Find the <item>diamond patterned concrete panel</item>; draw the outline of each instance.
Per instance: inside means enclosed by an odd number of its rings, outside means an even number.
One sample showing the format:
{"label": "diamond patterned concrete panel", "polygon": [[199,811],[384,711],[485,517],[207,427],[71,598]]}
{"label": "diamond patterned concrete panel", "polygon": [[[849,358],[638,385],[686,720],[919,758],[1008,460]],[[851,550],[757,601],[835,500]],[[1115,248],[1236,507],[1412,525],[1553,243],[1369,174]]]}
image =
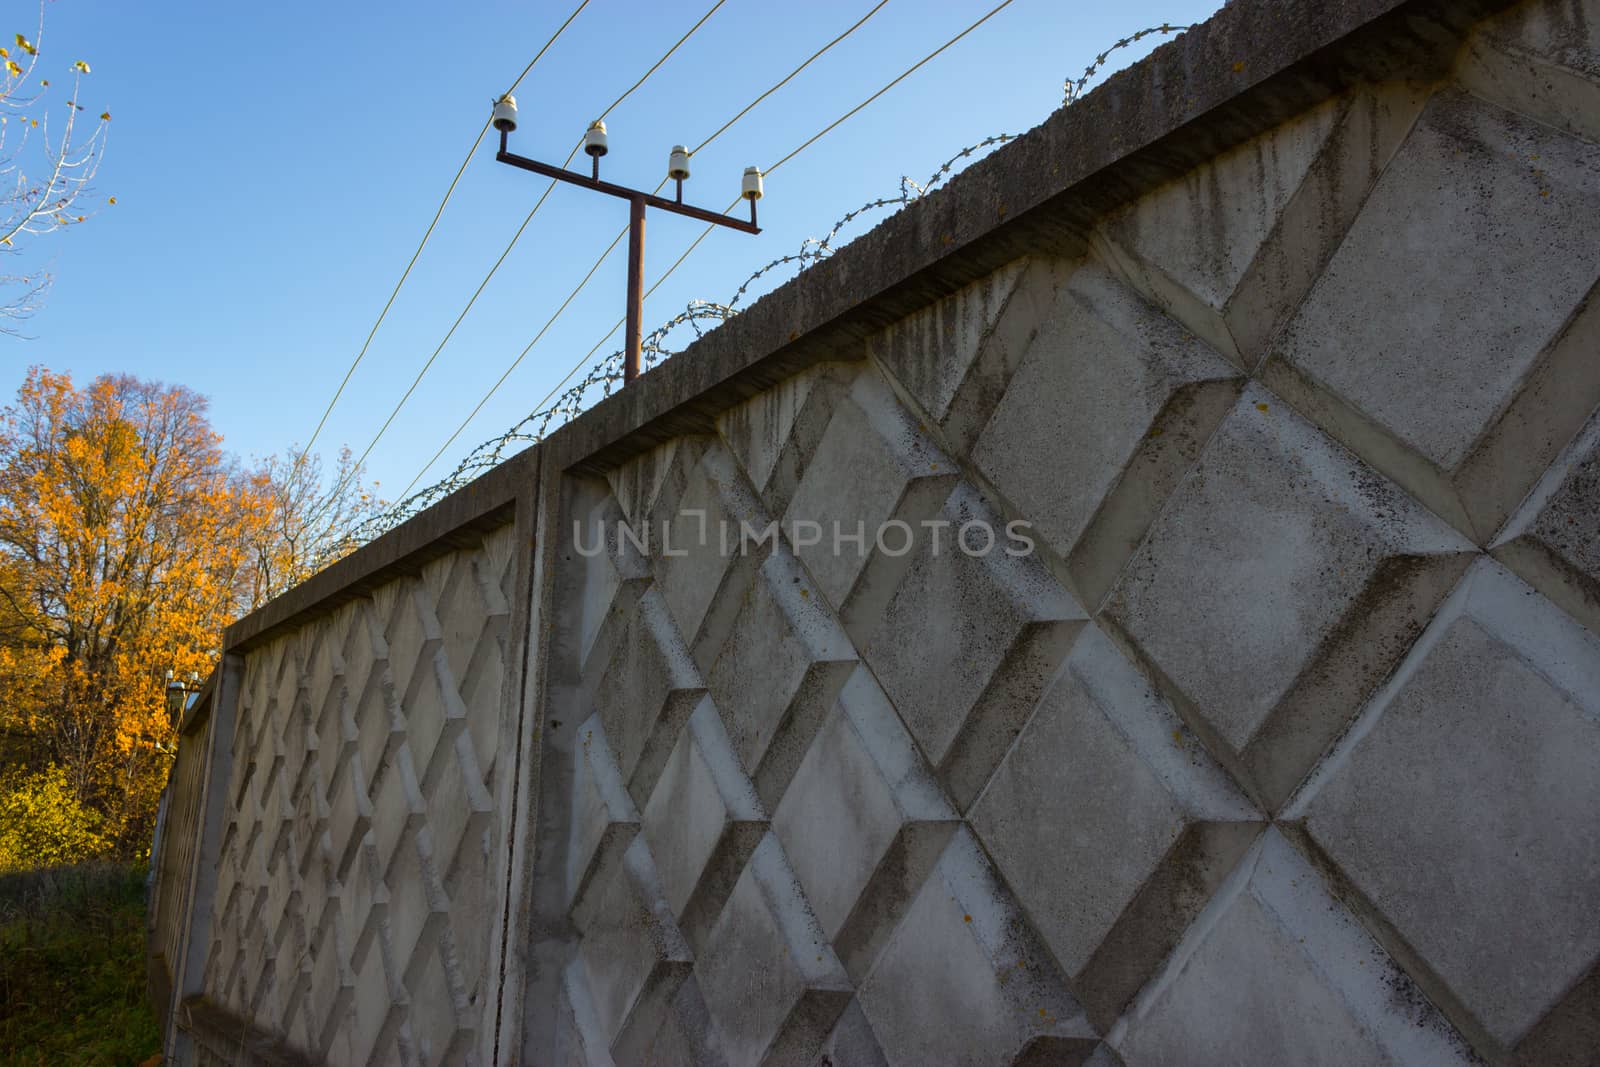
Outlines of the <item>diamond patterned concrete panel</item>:
{"label": "diamond patterned concrete panel", "polygon": [[1377,917],[1394,930],[1473,1017],[1457,1021],[1471,1033],[1474,1019],[1501,1046],[1511,1049],[1600,959],[1600,927],[1593,922],[1593,903],[1600,891],[1600,787],[1594,768],[1600,751],[1600,640],[1494,564],[1484,561],[1440,613],[1394,678],[1297,804],[1310,836],[1361,893]]}
{"label": "diamond patterned concrete panel", "polygon": [[749,546],[742,538],[743,529],[764,529],[769,521],[764,508],[745,481],[731,456],[719,447],[709,447],[693,470],[670,518],[663,518],[658,540],[652,546],[656,556],[653,572],[668,610],[702,669],[707,669],[728,635],[736,609],[770,546]]}
{"label": "diamond patterned concrete panel", "polygon": [[651,587],[641,597],[594,692],[594,701],[605,727],[606,735],[636,804],[645,804],[685,720],[704,694],[706,688],[658,589]]}
{"label": "diamond patterned concrete panel", "polygon": [[888,1063],[857,1000],[852,1000],[841,1016],[824,1050],[825,1062],[854,1067],[887,1067]]}
{"label": "diamond patterned concrete panel", "polygon": [[1545,475],[1493,546],[1493,555],[1592,630],[1600,633],[1600,418],[1595,418]]}
{"label": "diamond patterned concrete panel", "polygon": [[708,697],[692,712],[644,813],[643,832],[655,861],[666,899],[691,945],[700,947],[745,865],[767,828],[767,815],[750,780],[744,774],[722,721]]}
{"label": "diamond patterned concrete panel", "polygon": [[892,791],[861,744],[844,712],[836,708],[827,718],[780,806],[776,830],[801,879],[823,930],[830,940],[836,936],[904,821]]}
{"label": "diamond patterned concrete panel", "polygon": [[579,618],[580,658],[585,674],[597,678],[609,662],[617,640],[636,607],[639,598],[650,583],[651,569],[642,538],[645,527],[631,525],[617,500],[607,492],[586,513],[571,519],[575,550],[583,559],[597,559],[570,610]]}
{"label": "diamond patterned concrete panel", "polygon": [[609,1042],[603,1032],[582,962],[576,959],[563,968],[555,1007],[556,1017],[560,1022],[560,1029],[550,1038],[551,1062],[566,1067],[616,1066],[609,1050]]}
{"label": "diamond patterned concrete panel", "polygon": [[899,321],[872,338],[868,350],[901,382],[914,402],[938,423],[946,419],[966,377],[988,342],[996,323],[1007,309],[1030,264],[1020,260],[990,274],[920,311]]}
{"label": "diamond patterned concrete panel", "polygon": [[[953,493],[939,516],[943,526],[932,530],[913,554],[913,563],[864,647],[865,657],[928,759],[937,767],[960,807],[970,804],[1025,720],[1085,616],[1035,556],[1011,556],[1004,536],[1005,522],[973,488],[964,484]],[[990,529],[995,538],[985,555],[970,554],[958,541],[968,524]],[[968,535],[965,545],[975,552],[986,544],[981,535]]]}
{"label": "diamond patterned concrete panel", "polygon": [[771,514],[782,515],[814,454],[836,405],[859,369],[848,364],[832,363],[810,368],[722,413],[717,420],[719,433]]}
{"label": "diamond patterned concrete panel", "polygon": [[737,616],[732,633],[709,673],[710,691],[744,771],[755,781],[762,803],[770,811],[775,807],[828,710],[855,664],[855,652],[792,555],[780,548],[769,555]]}
{"label": "diamond patterned concrete panel", "polygon": [[[247,656],[221,868],[222,926],[238,932],[215,941],[207,969],[207,993],[302,1055],[331,1063],[456,1062],[476,1053],[482,1011],[492,998],[487,925],[477,918],[499,906],[501,887],[481,875],[496,810],[477,748],[498,740],[506,603],[502,589],[511,560],[503,530],[432,562],[416,578],[398,578],[296,632],[267,643]],[[470,729],[474,717],[492,716],[495,726]]]}
{"label": "diamond patterned concrete panel", "polygon": [[653,1034],[689,973],[692,954],[672,918],[643,840],[636,837],[617,876],[592,888],[598,899],[584,908],[580,956],[594,1013],[607,1048],[627,1039],[627,1030]]}
{"label": "diamond patterned concrete panel", "polygon": [[1329,895],[1314,871],[1275,830],[1270,830],[1197,921],[1161,976],[1154,980],[1108,1037],[1126,1063],[1241,1064],[1466,1064],[1478,1062],[1428,1000]]}
{"label": "diamond patterned concrete panel", "polygon": [[867,670],[858,669],[851,675],[778,808],[773,827],[823,928],[850,975],[858,979],[865,974],[957,826],[955,813],[888,700]]}
{"label": "diamond patterned concrete panel", "polygon": [[600,716],[596,714],[577,728],[578,743],[572,787],[573,807],[570,838],[567,849],[564,894],[569,908],[588,896],[588,888],[595,883],[605,884],[616,877],[624,856],[640,829],[640,819],[608,743]]}
{"label": "diamond patterned concrete panel", "polygon": [[973,827],[1098,1022],[1108,1027],[1207,900],[1202,887],[1215,887],[1261,830],[1262,818],[1125,659],[1108,638],[1092,625],[1080,635],[1064,672],[1053,685],[970,814]]}
{"label": "diamond patterned concrete panel", "polygon": [[[1268,379],[1306,395],[1290,398],[1311,409],[1321,389],[1360,414],[1326,416],[1337,433],[1372,462],[1401,481],[1483,543],[1600,399],[1600,373],[1584,370],[1593,361],[1558,351],[1570,318],[1589,298],[1600,274],[1600,161],[1592,145],[1458,91],[1444,91],[1431,100],[1284,337],[1281,354],[1308,382],[1281,371]],[[1488,481],[1457,504],[1451,477],[1482,447],[1491,452],[1470,475]],[[1505,412],[1528,426],[1503,444],[1488,434]],[[1542,361],[1562,364],[1560,388],[1541,387]],[[1489,492],[1508,464],[1517,484]],[[1528,390],[1533,409],[1508,408]],[[1506,211],[1517,211],[1522,225],[1504,225]],[[1592,338],[1595,326],[1575,323],[1571,327]],[[1389,284],[1390,273],[1408,280],[1404,287]]]}
{"label": "diamond patterned concrete panel", "polygon": [[[1236,371],[1206,345],[1116,281],[1107,270],[1091,263],[1079,268],[1061,288],[1047,323],[1041,327],[973,453],[973,461],[1017,513],[1034,525],[1045,544],[1063,559],[1073,559],[1073,581],[1087,604],[1097,602],[1142,537],[1155,513],[1237,394]],[[1098,515],[1097,537],[1078,554],[1073,551]],[[1041,441],[1051,442],[1049,460],[1041,462]]]}
{"label": "diamond patterned concrete panel", "polygon": [[906,564],[897,534],[879,535],[887,523],[908,524],[914,532],[921,522],[934,516],[957,479],[957,469],[898,401],[882,378],[870,371],[860,374],[847,396],[840,401],[784,516],[784,527],[796,554],[851,631],[870,621]]}
{"label": "diamond patterned concrete panel", "polygon": [[1072,270],[1072,262],[1049,256],[1035,256],[1010,264],[914,316],[900,322],[868,340],[868,348],[926,431],[954,456],[967,456],[1006,390],[1016,370],[1050,316],[1061,281]]}
{"label": "diamond patterned concrete panel", "polygon": [[1279,806],[1388,670],[1465,567],[1471,546],[1459,535],[1257,386],[1247,389],[1172,500],[1112,594],[1107,613],[1167,680],[1189,722],[1223,763],[1245,757],[1234,769],[1269,808]]}
{"label": "diamond patterned concrete panel", "polygon": [[698,461],[707,443],[704,437],[676,437],[608,472],[607,479],[623,519],[639,532],[651,525],[658,527],[661,519],[670,515],[687,482],[689,473]]}
{"label": "diamond patterned concrete panel", "polygon": [[1099,246],[1105,255],[1176,319],[1201,335],[1207,342],[1243,366],[1254,363],[1238,346],[1223,315],[1260,251],[1274,233],[1288,205],[1319,160],[1350,102],[1335,98],[1265,135],[1222,155],[1148,195],[1103,225]]}
{"label": "diamond patterned concrete panel", "polygon": [[728,901],[699,960],[698,976],[730,1063],[770,1063],[807,1062],[816,1054],[849,1000],[852,988],[808,906],[776,837],[769,833],[762,839]]}
{"label": "diamond patterned concrete panel", "polygon": [[936,1063],[1011,1064],[1028,1049],[1055,1054],[1048,1062],[1080,1063],[1094,1050],[1095,1036],[1046,951],[1036,943],[1027,922],[968,832],[958,832],[910,907],[898,931],[860,990],[860,1001],[888,1063],[898,1066]]}
{"label": "diamond patterned concrete panel", "polygon": [[1600,84],[1600,15],[1593,0],[1558,0],[1552,3],[1523,4],[1506,13],[1487,20],[1477,32],[1478,36],[1568,69]]}
{"label": "diamond patterned concrete panel", "polygon": [[[614,1062],[630,1064],[636,1063],[650,1067],[729,1067],[716,1042],[716,1033],[697,979],[691,974],[683,983],[656,1031],[613,1049]],[[579,1065],[593,1060],[578,1060]]]}

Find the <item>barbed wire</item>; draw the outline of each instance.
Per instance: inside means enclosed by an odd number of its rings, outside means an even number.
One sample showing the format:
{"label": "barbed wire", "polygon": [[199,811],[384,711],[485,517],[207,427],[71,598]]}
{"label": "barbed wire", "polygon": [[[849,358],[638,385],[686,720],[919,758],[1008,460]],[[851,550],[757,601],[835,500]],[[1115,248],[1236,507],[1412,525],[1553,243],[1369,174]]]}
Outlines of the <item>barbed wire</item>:
{"label": "barbed wire", "polygon": [[1069,79],[1064,84],[1064,106],[1069,106],[1077,102],[1088,83],[1113,52],[1126,48],[1150,36],[1160,34],[1181,33],[1191,28],[1191,25],[1174,26],[1170,23],[1165,22],[1156,26],[1147,27],[1120,39],[1098,55],[1086,68],[1084,74],[1075,82]]}
{"label": "barbed wire", "polygon": [[[444,477],[390,505],[355,529],[353,541],[358,544],[373,539],[502,463],[513,451],[540,442],[553,430],[613,393],[622,381],[624,350],[616,349],[589,366],[585,374],[557,395],[547,406],[536,409],[499,434],[478,444]],[[645,371],[677,353],[667,342],[685,327],[699,340],[707,332],[739,314],[739,305],[751,288],[772,272],[792,266],[797,274],[835,253],[838,235],[861,217],[890,208],[902,208],[926,196],[944,183],[963,163],[1016,139],[1015,134],[997,133],[959,150],[921,184],[902,174],[897,195],[873,199],[842,215],[821,238],[807,236],[794,252],[782,255],[757,268],[742,281],[725,303],[696,299],[641,339],[641,356]],[[1079,102],[1088,83],[1113,53],[1154,35],[1181,33],[1191,27],[1162,23],[1123,37],[1095,57],[1078,79],[1064,81],[1064,107]]]}
{"label": "barbed wire", "polygon": [[[324,410],[306,444],[298,454],[302,458],[309,455],[334,409],[398,297],[401,290],[432,236],[463,175],[491,126],[491,120],[486,119],[446,190],[416,249],[411,256],[364,341]],[[507,90],[505,95],[512,94],[588,4],[591,0],[581,0],[538,51]],[[344,486],[342,481],[334,490],[335,495]]]}

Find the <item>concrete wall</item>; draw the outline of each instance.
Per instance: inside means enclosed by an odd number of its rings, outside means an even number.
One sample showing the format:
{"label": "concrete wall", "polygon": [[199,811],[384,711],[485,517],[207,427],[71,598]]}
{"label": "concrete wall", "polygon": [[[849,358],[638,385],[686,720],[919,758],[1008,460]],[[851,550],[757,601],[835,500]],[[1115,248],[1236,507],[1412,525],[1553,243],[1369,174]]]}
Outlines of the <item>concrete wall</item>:
{"label": "concrete wall", "polygon": [[216,890],[218,912],[203,984],[208,1000],[282,1036],[290,1046],[342,1064],[389,1058],[397,1051],[425,1062],[456,1061],[479,1049],[486,1011],[496,1003],[498,960],[491,943],[492,918],[504,910],[503,882],[493,864],[505,826],[494,794],[507,766],[501,728],[510,615],[516,577],[508,525],[474,545],[431,561],[416,576],[391,580],[320,619],[246,653]]}
{"label": "concrete wall", "polygon": [[243,670],[205,987],[190,1008],[247,1023],[262,1061],[755,1064],[1590,1063],[1600,1045],[1600,258],[1600,3],[1320,5],[1243,0],[526,453],[475,500],[402,529],[312,591],[238,628]]}

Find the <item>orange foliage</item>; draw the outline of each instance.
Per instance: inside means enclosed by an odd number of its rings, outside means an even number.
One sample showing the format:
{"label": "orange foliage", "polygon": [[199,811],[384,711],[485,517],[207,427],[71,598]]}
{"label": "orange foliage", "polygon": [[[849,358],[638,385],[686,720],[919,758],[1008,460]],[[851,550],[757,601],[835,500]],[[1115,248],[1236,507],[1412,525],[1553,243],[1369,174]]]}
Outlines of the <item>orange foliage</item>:
{"label": "orange foliage", "polygon": [[0,762],[60,766],[79,801],[101,813],[122,852],[136,852],[148,843],[156,798],[164,782],[176,733],[165,693],[167,673],[206,675],[216,660],[223,626],[251,606],[257,561],[272,538],[274,493],[266,473],[241,471],[207,421],[205,399],[184,388],[108,374],[78,390],[69,377],[35,367],[0,418],[0,745]]}

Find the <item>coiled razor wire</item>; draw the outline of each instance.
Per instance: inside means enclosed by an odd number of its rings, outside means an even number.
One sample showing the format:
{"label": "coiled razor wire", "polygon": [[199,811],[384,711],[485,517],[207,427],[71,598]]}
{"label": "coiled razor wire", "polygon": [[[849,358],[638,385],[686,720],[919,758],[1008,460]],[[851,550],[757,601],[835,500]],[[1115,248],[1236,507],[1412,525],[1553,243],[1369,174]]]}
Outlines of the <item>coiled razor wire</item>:
{"label": "coiled razor wire", "polygon": [[[475,446],[446,477],[392,504],[357,527],[351,541],[357,545],[373,539],[499,465],[522,446],[536,444],[597,401],[609,397],[622,382],[624,350],[618,349],[601,358],[545,408],[533,411],[500,434]],[[841,216],[822,238],[806,237],[795,252],[779,256],[752,272],[724,304],[694,299],[682,310],[641,339],[642,362],[646,371],[676,353],[666,343],[680,329],[687,326],[696,339],[739,313],[739,305],[756,283],[774,271],[793,266],[795,274],[834,254],[837,235],[856,220],[875,211],[905,206],[925,196],[946,181],[962,163],[1012,140],[1018,135],[998,133],[966,147],[945,161],[926,181],[919,183],[906,176],[900,177],[898,195],[872,200]],[[1123,37],[1095,57],[1078,79],[1064,82],[1064,107],[1079,101],[1089,81],[1113,53],[1151,36],[1181,33],[1191,27],[1162,23]]]}

